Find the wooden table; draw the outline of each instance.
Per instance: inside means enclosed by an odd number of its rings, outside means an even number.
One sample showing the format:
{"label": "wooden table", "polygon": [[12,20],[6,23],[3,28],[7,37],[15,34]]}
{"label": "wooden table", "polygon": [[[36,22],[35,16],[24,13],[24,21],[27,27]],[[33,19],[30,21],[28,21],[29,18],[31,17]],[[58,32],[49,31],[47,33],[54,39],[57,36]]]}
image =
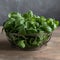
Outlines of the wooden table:
{"label": "wooden table", "polygon": [[51,40],[47,43],[47,46],[43,47],[42,48],[35,51],[22,51],[18,49],[14,48],[11,47],[10,44],[7,39],[5,33],[1,33],[2,27],[0,27],[0,60],[60,60],[60,27],[53,32]]}

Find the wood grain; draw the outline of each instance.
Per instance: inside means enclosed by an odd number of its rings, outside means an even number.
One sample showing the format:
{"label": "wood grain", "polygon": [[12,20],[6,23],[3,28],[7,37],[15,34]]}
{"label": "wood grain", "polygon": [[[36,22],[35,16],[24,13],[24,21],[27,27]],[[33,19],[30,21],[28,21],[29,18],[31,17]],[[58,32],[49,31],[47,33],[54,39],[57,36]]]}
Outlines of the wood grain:
{"label": "wood grain", "polygon": [[23,51],[19,49],[15,48],[13,48],[11,47],[9,42],[8,41],[6,36],[5,33],[1,33],[2,27],[0,27],[0,60],[60,60],[60,27],[57,27],[59,28],[55,30],[52,35],[51,39],[47,44],[47,46],[43,46],[43,47],[35,51]]}

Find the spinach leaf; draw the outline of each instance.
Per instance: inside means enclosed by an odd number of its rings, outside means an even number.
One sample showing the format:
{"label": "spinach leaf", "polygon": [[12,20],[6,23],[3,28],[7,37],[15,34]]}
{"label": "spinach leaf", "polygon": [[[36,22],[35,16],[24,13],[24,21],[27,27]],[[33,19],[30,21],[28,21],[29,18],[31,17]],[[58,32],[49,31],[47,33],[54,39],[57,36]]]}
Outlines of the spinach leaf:
{"label": "spinach leaf", "polygon": [[25,48],[25,45],[24,40],[19,40],[17,44],[20,48]]}

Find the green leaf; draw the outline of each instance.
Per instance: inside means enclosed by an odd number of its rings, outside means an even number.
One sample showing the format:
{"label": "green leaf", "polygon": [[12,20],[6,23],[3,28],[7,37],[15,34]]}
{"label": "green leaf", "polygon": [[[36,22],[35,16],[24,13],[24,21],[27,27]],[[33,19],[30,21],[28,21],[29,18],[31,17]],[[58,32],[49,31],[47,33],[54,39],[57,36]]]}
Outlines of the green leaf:
{"label": "green leaf", "polygon": [[33,46],[37,46],[38,44],[36,40],[32,43]]}
{"label": "green leaf", "polygon": [[59,25],[59,21],[54,21],[54,22],[56,25],[57,27]]}
{"label": "green leaf", "polygon": [[46,20],[47,19],[43,16],[40,17],[41,22],[45,22]]}
{"label": "green leaf", "polygon": [[18,41],[17,45],[21,48],[25,48],[25,45],[24,40],[19,40],[21,41]]}
{"label": "green leaf", "polygon": [[17,18],[21,17],[21,14],[17,12],[12,12],[8,14],[8,18]]}
{"label": "green leaf", "polygon": [[29,18],[33,17],[33,13],[30,9],[27,13],[23,14],[24,19],[25,18]]}
{"label": "green leaf", "polygon": [[57,21],[55,21],[55,19],[50,18],[47,20],[47,24],[52,28],[52,30],[56,29],[59,24],[59,22]]}
{"label": "green leaf", "polygon": [[44,24],[43,26],[42,24],[42,30],[48,33],[51,33],[52,32],[52,28],[49,26]]}
{"label": "green leaf", "polygon": [[53,32],[52,31],[52,28],[48,26],[46,28],[45,26],[45,31],[49,33]]}
{"label": "green leaf", "polygon": [[55,23],[51,26],[53,30],[57,28],[57,25]]}
{"label": "green leaf", "polygon": [[19,26],[21,27],[17,27],[18,33],[21,34],[25,35],[26,33],[24,26]]}
{"label": "green leaf", "polygon": [[17,27],[24,24],[25,21],[23,17],[21,17],[15,20],[15,27]]}
{"label": "green leaf", "polygon": [[14,27],[15,26],[14,21],[15,23],[15,19],[11,18],[9,18],[4,24],[4,28],[5,30],[10,32]]}

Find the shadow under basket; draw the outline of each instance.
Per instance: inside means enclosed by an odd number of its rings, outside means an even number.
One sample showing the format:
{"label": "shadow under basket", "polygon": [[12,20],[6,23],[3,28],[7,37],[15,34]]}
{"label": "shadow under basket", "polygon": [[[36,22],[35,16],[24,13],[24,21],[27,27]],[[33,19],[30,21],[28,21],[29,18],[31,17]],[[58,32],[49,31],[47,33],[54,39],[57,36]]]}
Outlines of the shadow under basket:
{"label": "shadow under basket", "polygon": [[[21,37],[21,35],[14,33],[6,33],[7,36],[12,48],[17,48],[21,50],[30,51],[38,50],[40,48],[47,45],[47,44],[51,38],[52,34],[52,33],[46,35],[46,34],[44,35],[48,36],[48,38],[44,40],[46,41],[42,42],[42,44],[38,46],[34,46],[30,47],[21,48],[16,44],[15,39],[16,35],[17,37]],[[29,35],[28,34],[28,36],[29,36]]]}

